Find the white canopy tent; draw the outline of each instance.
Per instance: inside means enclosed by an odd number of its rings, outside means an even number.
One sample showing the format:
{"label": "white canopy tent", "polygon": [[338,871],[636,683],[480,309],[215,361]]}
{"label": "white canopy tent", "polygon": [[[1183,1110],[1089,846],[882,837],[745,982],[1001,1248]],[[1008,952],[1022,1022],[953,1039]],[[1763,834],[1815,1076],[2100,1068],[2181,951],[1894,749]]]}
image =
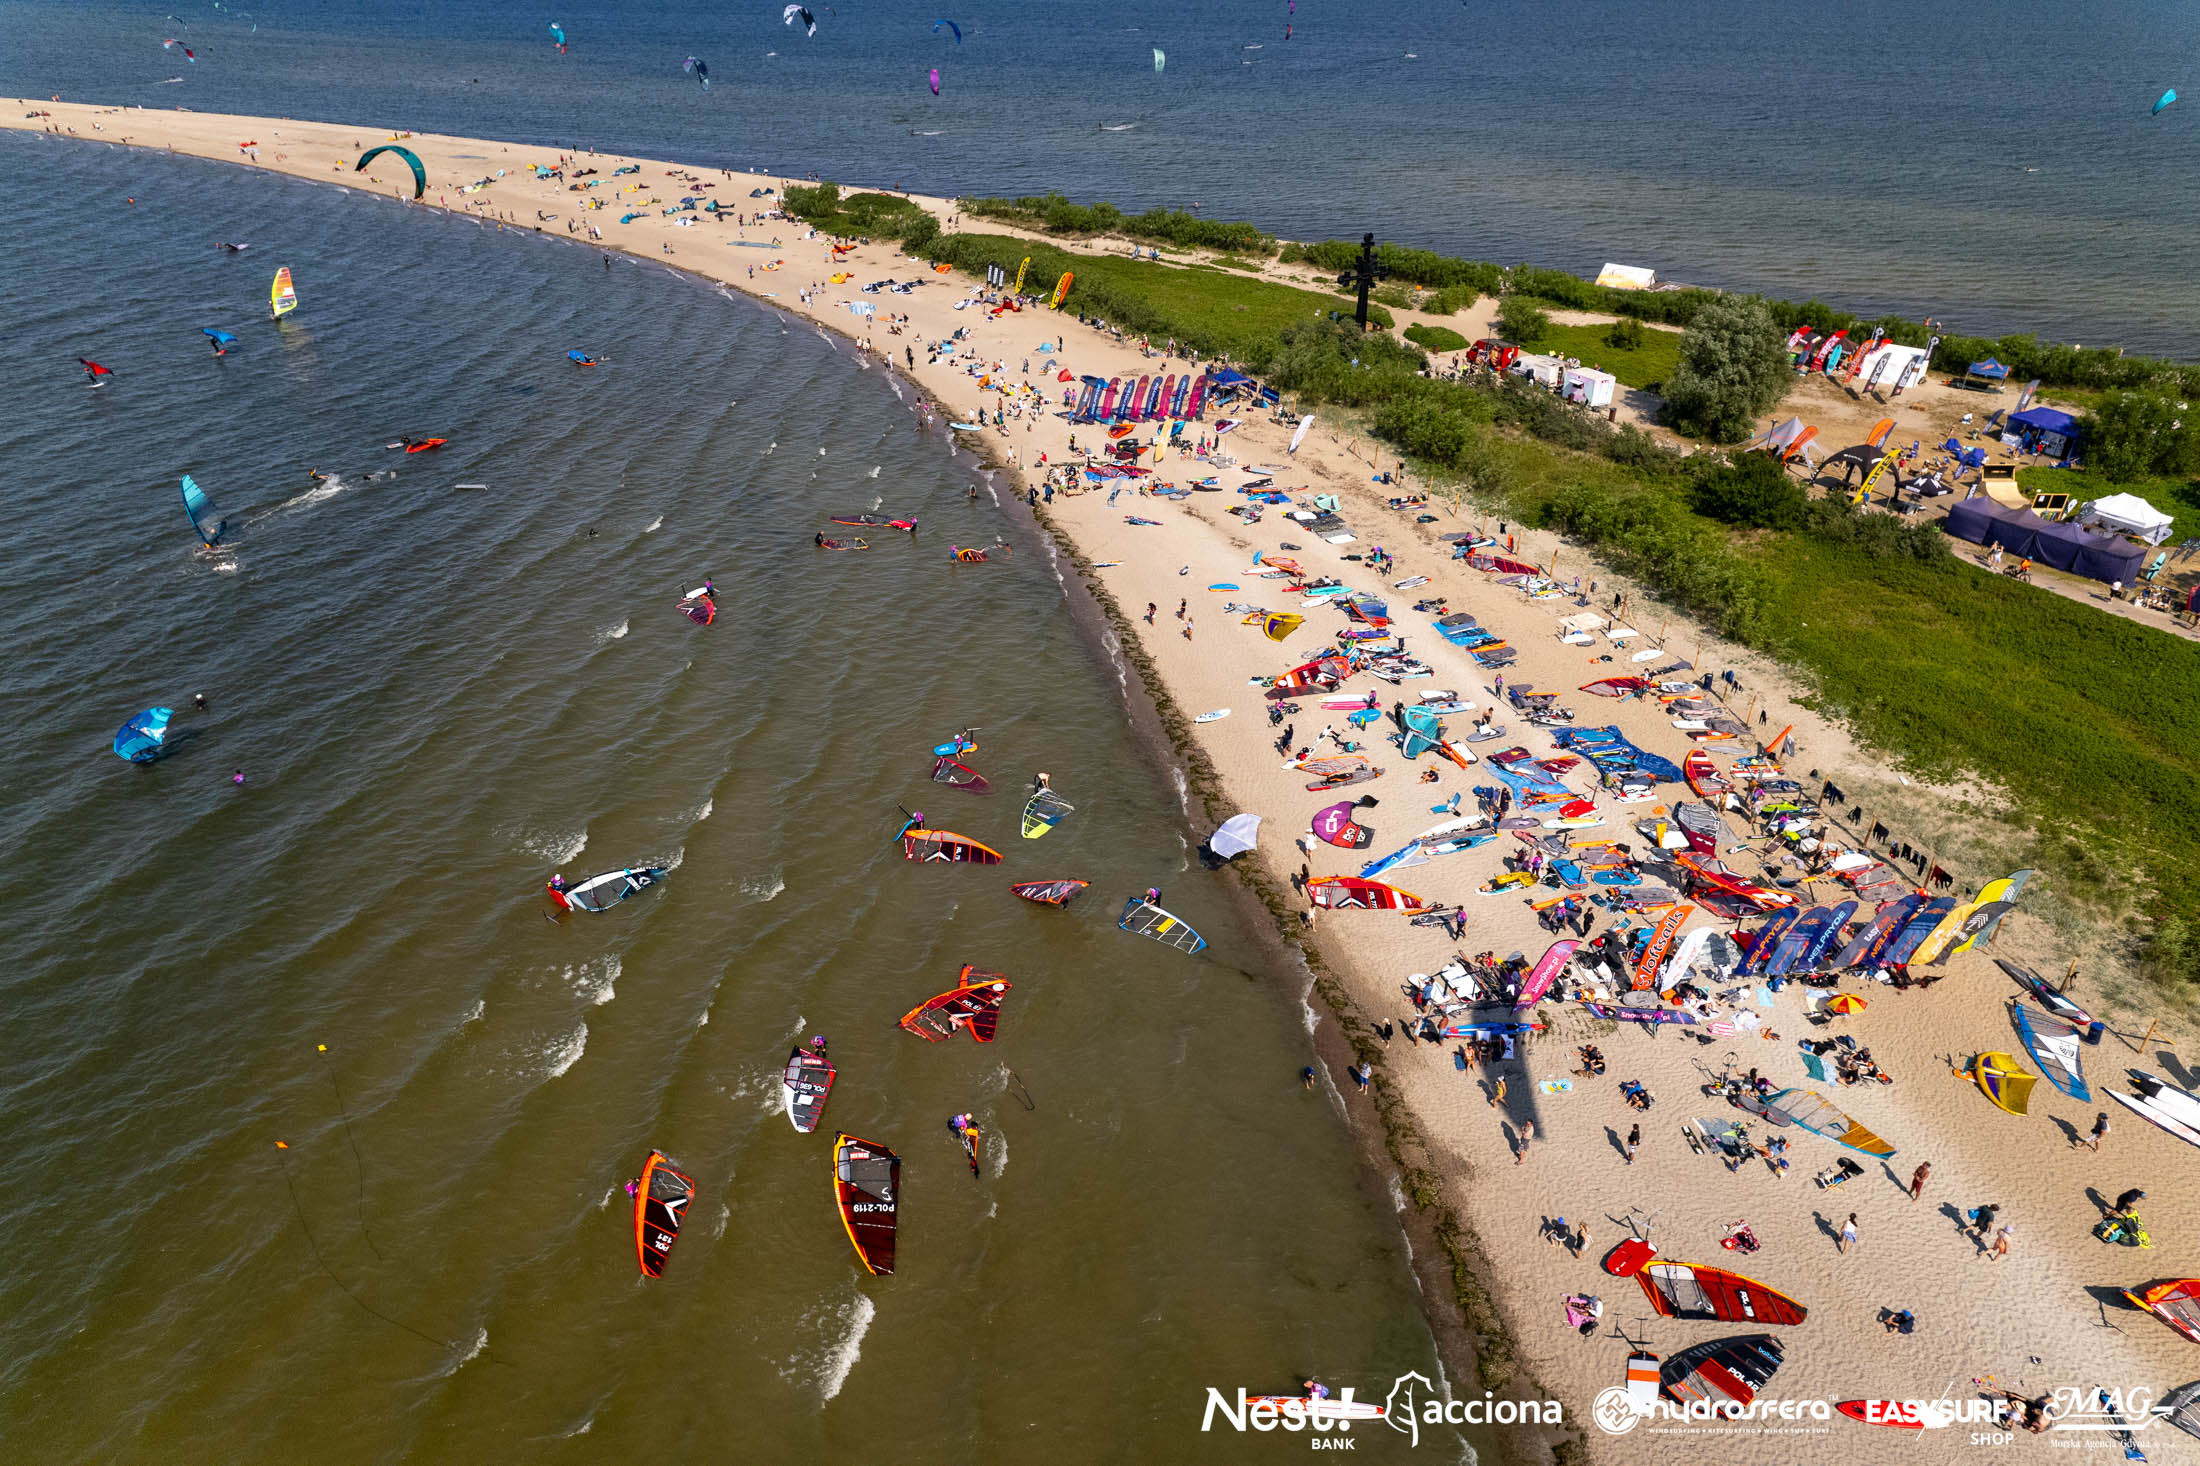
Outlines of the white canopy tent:
{"label": "white canopy tent", "polygon": [[1597,285],[1611,288],[1633,290],[1647,290],[1652,288],[1655,282],[1655,272],[1651,269],[1606,262],[1595,281]]}
{"label": "white canopy tent", "polygon": [[2082,525],[2097,524],[2113,532],[2133,535],[2149,545],[2160,545],[2172,532],[2173,519],[2136,495],[2119,493],[2082,505],[2077,521]]}

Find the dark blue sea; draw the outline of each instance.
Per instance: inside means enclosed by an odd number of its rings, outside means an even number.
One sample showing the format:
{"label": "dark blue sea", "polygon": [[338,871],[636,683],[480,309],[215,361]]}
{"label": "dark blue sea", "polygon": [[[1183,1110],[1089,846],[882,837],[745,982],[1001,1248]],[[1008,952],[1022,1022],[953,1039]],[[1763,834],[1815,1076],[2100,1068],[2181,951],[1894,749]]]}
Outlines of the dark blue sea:
{"label": "dark blue sea", "polygon": [[[1497,262],[1525,261],[1592,273],[1607,260],[1652,267],[1668,278],[1940,318],[1966,334],[2016,333],[2188,357],[2200,352],[2191,283],[2200,272],[2200,4],[2177,0],[2080,7],[2029,0],[1762,6],[1714,0],[1552,5],[1531,0],[1239,0],[1029,4],[1014,0],[898,0],[815,6],[816,36],[783,24],[775,0],[353,2],[280,0],[17,3],[0,5],[0,92],[325,119],[604,148],[953,194],[1045,192],[1253,219],[1287,237],[1379,236]],[[681,68],[690,54],[712,69],[707,94]],[[193,44],[195,65],[159,48],[172,34]],[[2156,118],[2148,108],[2172,86],[2189,95]],[[551,45],[552,20],[569,35],[568,55]]]}

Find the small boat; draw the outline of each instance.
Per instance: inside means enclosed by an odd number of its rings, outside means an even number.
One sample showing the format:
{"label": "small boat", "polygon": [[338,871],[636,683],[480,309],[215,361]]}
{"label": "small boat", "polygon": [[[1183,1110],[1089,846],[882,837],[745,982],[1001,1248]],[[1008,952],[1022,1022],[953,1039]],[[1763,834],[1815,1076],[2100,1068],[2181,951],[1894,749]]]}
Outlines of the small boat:
{"label": "small boat", "polygon": [[406,453],[413,454],[431,450],[445,445],[450,440],[440,437],[434,437],[407,443],[403,445]]}

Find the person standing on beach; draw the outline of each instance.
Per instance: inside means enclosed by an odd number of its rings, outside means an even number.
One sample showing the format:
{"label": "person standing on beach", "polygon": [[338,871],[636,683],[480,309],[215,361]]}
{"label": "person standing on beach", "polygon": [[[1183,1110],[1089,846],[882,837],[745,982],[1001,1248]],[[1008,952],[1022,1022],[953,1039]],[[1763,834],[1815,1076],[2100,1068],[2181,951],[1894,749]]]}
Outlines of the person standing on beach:
{"label": "person standing on beach", "polygon": [[1490,1107],[1497,1107],[1503,1103],[1506,1095],[1506,1079],[1502,1076],[1498,1076],[1490,1091],[1487,1102]]}
{"label": "person standing on beach", "polygon": [[1973,1229],[1978,1239],[1983,1242],[1989,1229],[1993,1226],[1996,1215],[1999,1209],[1998,1204],[1985,1204],[1975,1209],[1971,1214],[1973,1221]]}
{"label": "person standing on beach", "polygon": [[1533,1138],[1534,1128],[1532,1120],[1523,1119],[1519,1124],[1515,1154],[1515,1165],[1523,1164]]}
{"label": "person standing on beach", "polygon": [[2110,1122],[2105,1112],[2098,1112],[2095,1122],[2086,1138],[2091,1150],[2097,1153],[2103,1140],[2110,1130]]}
{"label": "person standing on beach", "polygon": [[1624,1155],[1627,1165],[1632,1166],[1640,1141],[1640,1129],[1639,1124],[1634,1124],[1631,1128],[1623,1146]]}
{"label": "person standing on beach", "polygon": [[1920,1163],[1913,1173],[1909,1187],[1910,1199],[1914,1202],[1920,1198],[1925,1184],[1930,1175],[1930,1162]]}
{"label": "person standing on beach", "polygon": [[1147,624],[1153,625],[1157,611],[1157,607],[1156,603],[1149,602],[1144,618]]}
{"label": "person standing on beach", "polygon": [[1302,1068],[1302,1089],[1313,1090],[1317,1071],[1310,1065]]}
{"label": "person standing on beach", "polygon": [[2014,1228],[2013,1222],[2002,1224],[1995,1234],[1992,1247],[1987,1255],[1991,1260],[2000,1260],[2006,1258]]}
{"label": "person standing on beach", "polygon": [[1840,1229],[1837,1241],[1838,1250],[1844,1255],[1857,1243],[1857,1216],[1851,1212]]}

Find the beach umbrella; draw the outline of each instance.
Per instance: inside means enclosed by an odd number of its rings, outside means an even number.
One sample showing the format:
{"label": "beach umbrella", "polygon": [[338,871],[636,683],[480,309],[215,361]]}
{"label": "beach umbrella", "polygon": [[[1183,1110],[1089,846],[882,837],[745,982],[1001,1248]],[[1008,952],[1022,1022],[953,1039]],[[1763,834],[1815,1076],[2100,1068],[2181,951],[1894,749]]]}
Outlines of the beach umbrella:
{"label": "beach umbrella", "polygon": [[1851,1014],[1863,1011],[1867,1006],[1866,1000],[1851,994],[1840,994],[1830,999],[1825,1005],[1825,1012],[1839,1014]]}

